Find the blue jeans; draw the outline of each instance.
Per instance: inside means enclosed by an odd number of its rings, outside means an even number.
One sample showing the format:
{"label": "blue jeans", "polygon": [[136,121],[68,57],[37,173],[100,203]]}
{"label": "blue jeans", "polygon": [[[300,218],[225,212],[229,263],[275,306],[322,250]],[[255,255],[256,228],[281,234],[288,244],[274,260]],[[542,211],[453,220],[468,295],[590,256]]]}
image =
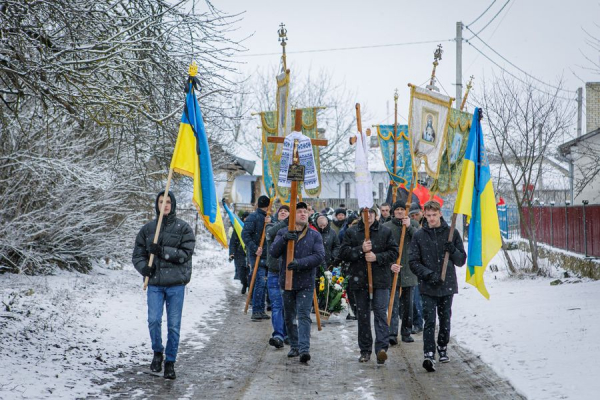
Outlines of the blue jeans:
{"label": "blue jeans", "polygon": [[[311,323],[310,312],[312,307],[313,297],[313,289],[304,289],[302,290],[293,290],[289,291],[281,290],[282,294],[284,310],[284,318],[290,344],[290,347],[298,349],[300,353],[309,353],[310,347],[310,335]],[[298,321],[296,325],[296,317]]]}
{"label": "blue jeans", "polygon": [[252,297],[252,313],[265,313],[265,300],[267,284],[267,269],[262,267],[258,267]]}
{"label": "blue jeans", "polygon": [[419,285],[416,285],[413,290],[413,313],[414,315],[413,326],[420,328],[423,328],[424,323],[423,318],[423,312],[422,301],[419,289]]}
{"label": "blue jeans", "polygon": [[[165,351],[166,361],[170,361],[175,362],[177,354],[179,342],[182,313],[185,289],[185,285],[171,286],[170,287],[149,285],[147,289],[148,319],[148,324],[153,351],[163,353]],[[163,310],[166,302],[167,314],[167,326],[168,330],[166,352],[162,342],[162,333],[161,329]]]}
{"label": "blue jeans", "polygon": [[279,275],[270,271],[268,274],[267,283],[269,296],[271,300],[271,305],[272,309],[271,320],[273,328],[273,332],[272,337],[276,337],[284,340],[287,335],[284,320],[283,300],[278,280],[279,280]]}

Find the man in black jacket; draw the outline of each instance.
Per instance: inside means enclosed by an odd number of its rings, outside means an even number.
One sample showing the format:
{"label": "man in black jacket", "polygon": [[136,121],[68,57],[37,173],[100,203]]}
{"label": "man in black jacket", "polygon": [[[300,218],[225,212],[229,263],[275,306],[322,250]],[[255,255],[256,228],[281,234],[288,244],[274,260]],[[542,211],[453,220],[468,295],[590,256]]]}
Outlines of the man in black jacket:
{"label": "man in black jacket", "polygon": [[249,215],[245,222],[242,232],[242,238],[245,244],[251,270],[255,267],[257,257],[260,257],[252,295],[252,321],[258,321],[271,318],[265,312],[265,304],[267,281],[267,252],[261,247],[259,247],[260,241],[265,225],[271,222],[271,217],[267,213],[270,203],[269,197],[263,195],[258,198],[257,205],[257,210]]}
{"label": "man in black jacket", "polygon": [[[248,286],[248,276],[247,255],[238,235],[235,229],[232,233],[229,243],[229,260],[234,261],[235,269],[235,273],[234,280],[240,280],[242,285],[241,294],[245,294]],[[244,212],[240,218],[243,223],[250,213]]]}
{"label": "man in black jacket", "polygon": [[[156,219],[145,224],[139,232],[136,238],[132,259],[133,264],[137,271],[145,277],[149,277],[149,284],[147,289],[148,323],[154,356],[151,366],[153,373],[162,371],[163,351],[166,355],[164,377],[168,379],[176,379],[174,367],[178,350],[185,285],[190,282],[192,270],[192,257],[195,246],[195,236],[191,227],[181,219],[176,218],[176,200],[174,195],[169,192],[166,201],[163,190],[157,196],[155,203]],[[163,311],[166,304],[168,330],[166,350],[162,343],[161,327]],[[157,244],[153,243],[161,207],[164,201],[165,203],[160,235]],[[154,254],[153,267],[148,267],[150,254]]]}
{"label": "man in black jacket", "polygon": [[[453,296],[458,290],[455,266],[463,266],[466,261],[466,255],[460,234],[454,229],[453,241],[448,241],[450,228],[441,215],[441,205],[435,201],[429,201],[424,205],[425,219],[422,229],[416,232],[411,243],[409,259],[410,268],[418,276],[420,283],[419,287],[423,304],[423,314],[425,322],[425,327],[423,336],[424,344],[424,358],[423,367],[430,372],[435,371],[435,334],[436,310],[439,317],[439,331],[437,341],[437,349],[440,363],[448,362],[447,347],[450,337],[450,329],[451,309]],[[445,251],[450,253],[445,280],[441,281],[441,275]]]}
{"label": "man in black jacket", "polygon": [[[389,346],[389,327],[387,323],[387,310],[389,302],[391,282],[391,266],[398,256],[398,247],[389,228],[382,225],[376,220],[376,209],[370,208],[368,218],[370,237],[370,241],[365,241],[365,226],[362,220],[347,230],[340,251],[340,258],[350,263],[348,289],[354,296],[357,306],[358,328],[358,342],[361,354],[358,362],[368,362],[373,349],[373,342],[370,319],[370,311],[373,310],[376,337],[375,344],[375,350],[378,364],[383,364],[387,358],[387,350]],[[372,263],[373,298],[370,302],[368,288],[367,261]]]}
{"label": "man in black jacket", "polygon": [[323,239],[323,243],[325,251],[325,255],[324,266],[326,270],[335,263],[339,256],[340,242],[338,236],[331,228],[330,224],[330,220],[324,215],[319,215],[316,221],[317,225],[317,229],[321,235]]}

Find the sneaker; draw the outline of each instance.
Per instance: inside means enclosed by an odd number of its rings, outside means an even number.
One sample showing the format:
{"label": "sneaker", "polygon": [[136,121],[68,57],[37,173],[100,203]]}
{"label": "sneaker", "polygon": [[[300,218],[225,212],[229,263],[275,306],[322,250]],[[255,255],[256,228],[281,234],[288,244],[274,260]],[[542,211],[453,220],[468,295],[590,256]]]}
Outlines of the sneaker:
{"label": "sneaker", "polygon": [[163,353],[158,352],[154,352],[154,355],[150,368],[152,372],[161,372],[162,368],[163,358]]}
{"label": "sneaker", "polygon": [[424,357],[423,366],[428,372],[435,372],[436,369],[435,366],[436,361],[435,361],[433,352],[428,352],[430,353],[425,353]]}
{"label": "sneaker", "polygon": [[299,350],[296,348],[291,348],[287,355],[287,357],[291,358],[300,356],[299,355]]}
{"label": "sneaker", "polygon": [[388,357],[387,354],[386,350],[382,349],[377,353],[377,364],[381,365],[384,364]]}
{"label": "sneaker", "polygon": [[367,352],[361,352],[361,354],[358,360],[359,362],[364,363],[368,362],[370,359],[370,357],[371,353]]}
{"label": "sneaker", "polygon": [[262,318],[262,314],[260,313],[253,313],[251,317],[251,320],[254,321],[260,321],[264,318]]}
{"label": "sneaker", "polygon": [[278,337],[273,337],[269,339],[269,344],[277,349],[283,348],[284,347],[284,343],[283,340]]}
{"label": "sneaker", "polygon": [[271,317],[267,314],[263,312],[262,314],[261,312],[261,319],[269,320]]}
{"label": "sneaker", "polygon": [[167,379],[172,379],[172,380],[176,379],[176,376],[174,368],[174,362],[170,361],[166,361],[165,364],[164,378]]}
{"label": "sneaker", "polygon": [[389,339],[389,344],[392,346],[394,346],[398,344],[398,340],[397,336],[390,336]]}
{"label": "sneaker", "polygon": [[306,364],[311,358],[310,354],[308,353],[303,353],[301,354],[300,355],[300,362]]}
{"label": "sneaker", "polygon": [[409,335],[407,336],[402,336],[401,338],[402,342],[409,343],[415,342],[414,341],[414,339]]}
{"label": "sneaker", "polygon": [[439,362],[444,363],[446,363],[450,361],[448,356],[447,353],[447,348],[446,346],[442,347],[438,346],[437,349],[439,356]]}

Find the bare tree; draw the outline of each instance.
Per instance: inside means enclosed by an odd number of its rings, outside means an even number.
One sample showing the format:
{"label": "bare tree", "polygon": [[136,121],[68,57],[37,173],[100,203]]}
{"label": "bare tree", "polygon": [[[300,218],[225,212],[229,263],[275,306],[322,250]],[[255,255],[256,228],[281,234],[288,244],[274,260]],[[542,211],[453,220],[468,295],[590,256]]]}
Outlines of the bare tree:
{"label": "bare tree", "polygon": [[[503,169],[498,178],[498,186],[508,186],[519,211],[521,222],[525,230],[531,255],[532,273],[539,273],[538,246],[533,208],[534,201],[530,188],[535,188],[541,180],[544,173],[544,159],[547,155],[556,153],[557,142],[569,129],[573,115],[573,109],[559,99],[558,92],[550,93],[541,92],[530,83],[523,83],[503,74],[484,84],[481,97],[475,101],[483,107],[486,123],[489,128],[489,136],[493,144],[489,152],[491,158],[496,157],[500,159]],[[524,208],[528,209],[528,218],[524,218]]]}

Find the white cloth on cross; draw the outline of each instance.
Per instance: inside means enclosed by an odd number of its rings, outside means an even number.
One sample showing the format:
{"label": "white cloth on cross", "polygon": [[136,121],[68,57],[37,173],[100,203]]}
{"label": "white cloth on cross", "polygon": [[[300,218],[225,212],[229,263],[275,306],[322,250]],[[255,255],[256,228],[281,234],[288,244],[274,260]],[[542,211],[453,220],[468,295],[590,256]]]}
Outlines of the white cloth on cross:
{"label": "white cloth on cross", "polygon": [[293,163],[293,156],[294,140],[298,140],[298,148],[299,164],[305,166],[304,187],[307,189],[313,189],[319,187],[319,182],[311,141],[311,139],[300,132],[294,131],[285,137],[280,163],[280,171],[278,179],[278,186],[283,187],[291,187],[291,181],[287,179],[289,166]]}
{"label": "white cloth on cross", "polygon": [[357,132],[356,135],[355,170],[356,196],[360,208],[371,208],[373,204],[372,180],[368,165],[368,150],[367,139],[365,133]]}

